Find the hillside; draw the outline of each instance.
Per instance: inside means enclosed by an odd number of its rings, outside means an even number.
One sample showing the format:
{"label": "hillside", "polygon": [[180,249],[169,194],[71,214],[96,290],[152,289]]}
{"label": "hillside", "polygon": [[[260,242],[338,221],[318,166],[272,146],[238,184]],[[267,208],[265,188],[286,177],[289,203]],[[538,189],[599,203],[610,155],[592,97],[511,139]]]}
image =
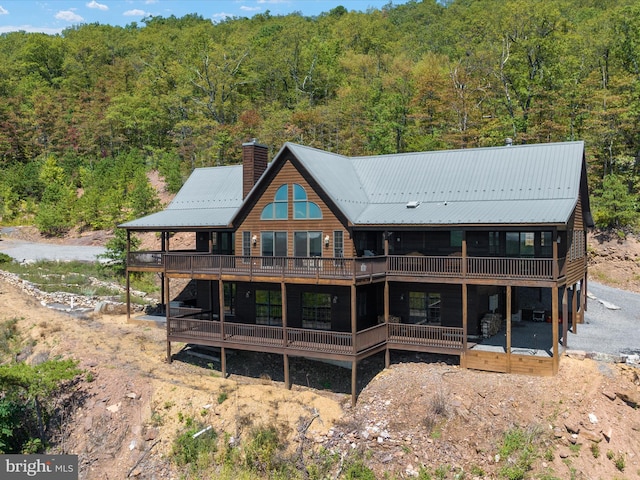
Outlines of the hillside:
{"label": "hillside", "polygon": [[[229,378],[221,379],[217,362],[179,353],[172,365],[165,362],[164,330],[145,324],[127,324],[124,316],[93,315],[86,319],[78,319],[46,309],[14,286],[0,282],[0,300],[4,307],[0,320],[16,317],[26,346],[22,354],[28,361],[45,356],[73,356],[94,377],[92,382],[80,382],[70,400],[62,429],[54,434],[54,451],[80,454],[82,478],[176,478],[186,471],[171,463],[172,442],[184,428],[185,418],[195,418],[238,442],[248,439],[256,425],[275,425],[285,440],[291,461],[312,462],[311,452],[334,452],[331,476],[336,479],[357,452],[379,478],[406,478],[427,472],[448,479],[463,470],[469,478],[497,478],[507,465],[517,466],[517,454],[496,457],[507,431],[531,433],[536,445],[529,478],[635,478],[640,477],[640,381],[638,368],[580,358],[563,357],[558,377],[542,378],[467,371],[448,363],[448,358],[413,354],[392,354],[392,367],[383,371],[383,359],[377,356],[362,362],[359,372],[361,390],[355,409],[350,406],[348,370],[300,359],[291,359],[293,390],[284,390],[281,359],[276,356],[242,353],[229,356]],[[618,241],[593,242],[594,268],[600,282],[605,275],[623,285],[637,286],[638,243],[629,243],[627,253],[620,253]],[[302,458],[297,454],[303,434],[305,439]],[[300,426],[311,422],[307,431]]]}
{"label": "hillside", "polygon": [[635,1],[547,0],[543,3],[514,0],[424,0],[359,12],[337,7],[314,17],[262,14],[216,22],[192,13],[181,18],[154,16],[128,28],[96,24],[77,25],[57,35],[14,31],[0,35],[0,218],[2,224],[33,223],[50,236],[62,235],[75,226],[90,230],[103,229],[153,211],[157,206],[144,175],[151,168],[160,170],[175,192],[195,167],[239,164],[242,144],[254,137],[269,147],[271,159],[286,141],[349,156],[375,155],[504,145],[508,137],[514,145],[584,140],[594,219],[602,228],[633,226],[639,221],[636,207],[639,112],[640,9]]}

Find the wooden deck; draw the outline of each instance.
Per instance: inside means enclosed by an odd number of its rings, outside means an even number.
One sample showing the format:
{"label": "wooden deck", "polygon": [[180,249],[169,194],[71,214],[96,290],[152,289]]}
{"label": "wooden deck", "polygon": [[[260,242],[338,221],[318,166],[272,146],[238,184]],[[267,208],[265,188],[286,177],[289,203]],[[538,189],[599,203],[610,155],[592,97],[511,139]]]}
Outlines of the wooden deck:
{"label": "wooden deck", "polygon": [[[171,276],[181,276],[195,278],[231,278],[243,280],[278,279],[285,281],[370,282],[387,278],[400,280],[404,277],[408,279],[437,279],[455,281],[482,282],[488,280],[544,282],[553,282],[564,276],[566,267],[571,268],[562,257],[557,263],[550,258],[461,257],[457,256],[387,256],[344,258],[312,257],[308,258],[217,255],[191,252],[130,252],[127,264],[130,271],[159,271]],[[576,263],[584,264],[584,258]]]}
{"label": "wooden deck", "polygon": [[462,354],[462,328],[430,326],[422,325],[380,324],[355,333],[279,327],[208,320],[192,318],[198,314],[183,312],[181,316],[172,312],[168,325],[168,340],[189,343],[293,355],[335,359],[361,357],[373,351],[380,351],[386,347],[435,353]]}

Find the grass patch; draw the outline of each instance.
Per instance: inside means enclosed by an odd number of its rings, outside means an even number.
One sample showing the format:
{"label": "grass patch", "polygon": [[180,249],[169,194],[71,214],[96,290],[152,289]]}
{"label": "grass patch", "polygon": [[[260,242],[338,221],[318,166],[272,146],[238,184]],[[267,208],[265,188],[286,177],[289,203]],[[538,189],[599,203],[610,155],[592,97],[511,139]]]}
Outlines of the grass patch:
{"label": "grass patch", "polygon": [[505,432],[502,443],[499,449],[500,458],[504,459],[505,463],[499,470],[499,475],[503,478],[510,480],[521,480],[525,478],[526,473],[531,470],[533,462],[537,455],[537,450],[536,439],[540,436],[541,432],[538,427],[533,426],[527,429],[513,428]]}
{"label": "grass patch", "polygon": [[[62,292],[92,297],[110,297],[117,301],[125,301],[125,278],[114,275],[104,269],[98,262],[89,262],[73,261],[69,262],[41,261],[24,265],[13,261],[0,264],[3,270],[16,274],[22,279],[34,284],[38,288],[47,293]],[[157,292],[159,288],[155,285],[153,274],[146,273],[144,274],[131,276],[131,289],[149,293]],[[132,295],[132,303],[148,304],[147,300]]]}
{"label": "grass patch", "polygon": [[13,318],[0,323],[0,354],[5,355],[12,353],[13,347],[19,339],[17,327],[18,318]]}
{"label": "grass patch", "polygon": [[190,465],[191,472],[198,472],[207,468],[212,461],[217,448],[217,433],[212,429],[201,424],[195,424],[178,435],[174,440],[172,447],[172,452],[175,462],[180,466]]}
{"label": "grass patch", "polygon": [[615,458],[614,463],[615,467],[622,473],[625,469],[626,465],[625,458],[624,454],[621,453]]}

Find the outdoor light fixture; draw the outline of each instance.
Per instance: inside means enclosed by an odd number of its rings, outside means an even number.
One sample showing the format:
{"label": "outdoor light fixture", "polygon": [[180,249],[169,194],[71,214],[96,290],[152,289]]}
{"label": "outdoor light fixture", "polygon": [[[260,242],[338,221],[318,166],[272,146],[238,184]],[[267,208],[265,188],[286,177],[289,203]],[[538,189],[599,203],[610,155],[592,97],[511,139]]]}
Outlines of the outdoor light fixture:
{"label": "outdoor light fixture", "polygon": [[324,237],[324,241],[325,247],[328,247],[329,245],[330,239],[329,235],[327,235]]}
{"label": "outdoor light fixture", "polygon": [[245,294],[245,298],[247,298],[247,299],[251,297],[251,292],[249,289]]}
{"label": "outdoor light fixture", "polygon": [[252,239],[252,245],[255,246],[256,246],[257,242],[257,236],[255,235],[253,235],[251,241]]}
{"label": "outdoor light fixture", "polygon": [[335,304],[339,303],[338,302],[338,296],[334,295],[332,301]]}

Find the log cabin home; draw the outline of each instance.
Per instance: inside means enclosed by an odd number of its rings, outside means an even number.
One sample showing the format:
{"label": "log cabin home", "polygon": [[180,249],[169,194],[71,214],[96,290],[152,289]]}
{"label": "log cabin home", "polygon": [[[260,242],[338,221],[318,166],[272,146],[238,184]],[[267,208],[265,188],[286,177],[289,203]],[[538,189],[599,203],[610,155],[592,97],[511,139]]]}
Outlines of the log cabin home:
{"label": "log cabin home", "polygon": [[[588,194],[584,145],[581,141],[357,157],[349,157],[287,142],[268,163],[268,148],[254,140],[243,145],[243,165],[195,169],[173,201],[163,211],[122,224],[126,232],[157,231],[160,246],[156,251],[128,251],[127,272],[157,271],[162,279],[166,319],[167,360],[171,361],[173,342],[219,347],[222,373],[226,375],[226,351],[237,349],[283,355],[285,387],[290,388],[289,357],[299,357],[338,362],[351,368],[352,402],[356,401],[357,365],[362,359],[383,352],[388,367],[391,353],[398,350],[455,355],[463,368],[509,373],[555,375],[570,332],[576,333],[586,307],[587,273],[586,230],[592,223]],[[178,303],[169,299],[171,281],[189,279],[195,286],[193,297]],[[177,232],[193,234],[193,251],[170,250],[171,237]]]}

